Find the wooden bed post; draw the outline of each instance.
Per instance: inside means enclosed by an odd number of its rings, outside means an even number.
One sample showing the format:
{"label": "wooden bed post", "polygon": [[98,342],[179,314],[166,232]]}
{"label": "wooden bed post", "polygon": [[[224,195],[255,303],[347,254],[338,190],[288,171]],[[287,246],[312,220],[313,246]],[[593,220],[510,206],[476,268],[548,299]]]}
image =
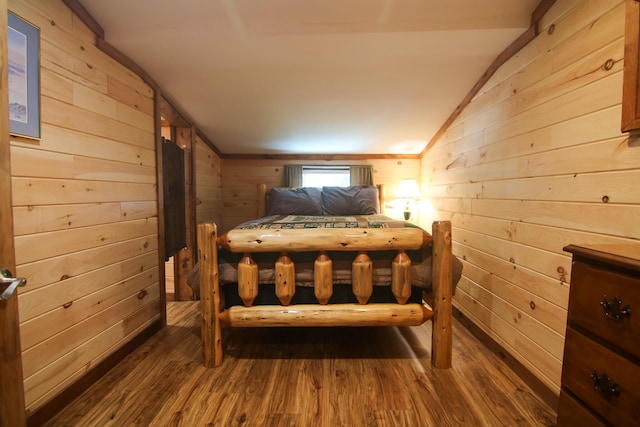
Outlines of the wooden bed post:
{"label": "wooden bed post", "polygon": [[452,363],[452,244],[451,221],[435,221],[432,225],[433,244],[432,249],[432,285],[434,304],[433,308],[432,353],[432,366],[443,369],[450,368]]}
{"label": "wooden bed post", "polygon": [[217,232],[217,226],[213,223],[198,224],[198,245],[200,276],[199,280],[201,303],[201,331],[203,347],[204,366],[208,368],[219,366],[222,362],[223,357],[220,318],[220,295],[218,269],[218,251],[216,242]]}

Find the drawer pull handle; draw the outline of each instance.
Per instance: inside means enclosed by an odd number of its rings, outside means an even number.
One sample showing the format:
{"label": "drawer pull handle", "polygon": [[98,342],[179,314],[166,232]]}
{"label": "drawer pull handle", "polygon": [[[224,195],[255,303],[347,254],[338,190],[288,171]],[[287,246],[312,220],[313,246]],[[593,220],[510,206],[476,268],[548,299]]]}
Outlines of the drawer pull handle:
{"label": "drawer pull handle", "polygon": [[620,298],[616,296],[610,301],[608,299],[606,295],[604,295],[602,300],[599,304],[603,307],[605,316],[615,321],[619,321],[631,316],[631,308],[629,304],[622,306],[622,302]]}
{"label": "drawer pull handle", "polygon": [[606,372],[599,375],[595,368],[590,376],[593,382],[594,388],[599,391],[602,396],[607,400],[614,396],[618,396],[620,393],[619,387],[617,383],[613,382]]}

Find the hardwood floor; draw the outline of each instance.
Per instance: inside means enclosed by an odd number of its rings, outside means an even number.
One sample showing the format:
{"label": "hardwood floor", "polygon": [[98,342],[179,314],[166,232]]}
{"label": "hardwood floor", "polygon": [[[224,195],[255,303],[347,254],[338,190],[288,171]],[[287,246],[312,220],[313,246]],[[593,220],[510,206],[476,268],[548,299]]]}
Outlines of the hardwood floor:
{"label": "hardwood floor", "polygon": [[199,330],[199,302],[168,302],[168,326],[150,339],[49,422],[47,426],[339,426],[555,426],[556,414],[492,353],[481,345],[470,333],[454,320],[454,349],[452,370],[438,370],[430,367],[430,324],[414,327],[318,328],[267,328],[253,329],[227,328],[224,332],[225,360],[219,369],[203,369]]}

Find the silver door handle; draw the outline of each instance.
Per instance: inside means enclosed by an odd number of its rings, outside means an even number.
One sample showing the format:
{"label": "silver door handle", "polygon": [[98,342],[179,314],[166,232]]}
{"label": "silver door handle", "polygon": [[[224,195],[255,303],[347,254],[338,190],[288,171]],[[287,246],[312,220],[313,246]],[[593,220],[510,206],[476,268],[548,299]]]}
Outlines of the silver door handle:
{"label": "silver door handle", "polygon": [[19,286],[24,286],[27,282],[26,278],[14,278],[12,274],[9,270],[3,269],[0,272],[0,285],[8,285],[0,295],[0,300],[7,300],[11,298],[15,292],[16,288]]}

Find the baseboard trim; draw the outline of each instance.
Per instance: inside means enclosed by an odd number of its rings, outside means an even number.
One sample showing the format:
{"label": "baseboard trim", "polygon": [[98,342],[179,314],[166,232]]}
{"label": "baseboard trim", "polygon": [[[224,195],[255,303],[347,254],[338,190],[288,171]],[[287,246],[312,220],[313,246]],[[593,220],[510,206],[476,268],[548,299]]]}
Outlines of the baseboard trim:
{"label": "baseboard trim", "polygon": [[522,365],[518,360],[509,353],[499,344],[478,326],[457,309],[453,306],[453,316],[484,345],[504,361],[508,367],[522,379],[542,400],[554,410],[557,411],[559,396]]}
{"label": "baseboard trim", "polygon": [[77,398],[86,390],[124,359],[130,353],[141,345],[148,339],[163,328],[163,323],[162,319],[158,319],[130,341],[123,346],[97,365],[55,397],[44,405],[28,415],[27,421],[27,425],[31,427],[37,427],[43,425],[70,403]]}

